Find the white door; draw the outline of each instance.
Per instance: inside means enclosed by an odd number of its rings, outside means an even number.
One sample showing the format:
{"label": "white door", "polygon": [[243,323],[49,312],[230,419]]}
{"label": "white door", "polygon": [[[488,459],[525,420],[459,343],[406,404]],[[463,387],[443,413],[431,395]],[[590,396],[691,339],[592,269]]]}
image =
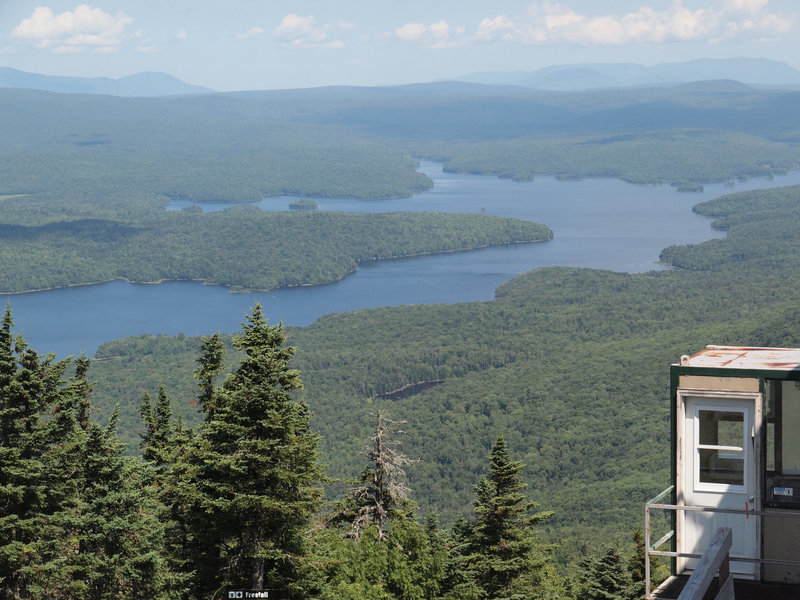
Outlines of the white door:
{"label": "white door", "polygon": [[[755,414],[756,398],[745,399],[695,396],[685,396],[684,401],[684,439],[682,459],[684,505],[739,509],[756,509],[756,465]],[[708,547],[717,527],[729,527],[734,531],[731,556],[757,558],[757,516],[724,513],[683,511],[682,551],[701,555]],[[731,572],[752,577],[756,572],[754,563],[731,561]],[[692,569],[697,560],[688,560],[683,563],[686,568]]]}

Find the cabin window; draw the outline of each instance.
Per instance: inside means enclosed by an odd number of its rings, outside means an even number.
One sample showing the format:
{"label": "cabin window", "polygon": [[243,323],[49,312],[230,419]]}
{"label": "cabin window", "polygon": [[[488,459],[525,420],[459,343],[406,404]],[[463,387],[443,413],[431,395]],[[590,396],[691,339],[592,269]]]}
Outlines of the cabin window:
{"label": "cabin window", "polygon": [[716,410],[698,408],[696,415],[698,446],[697,444],[698,479],[700,484],[720,484],[732,486],[744,486],[744,413],[740,411]]}
{"label": "cabin window", "polygon": [[800,382],[788,381],[769,381],[767,388],[766,425],[766,482],[765,498],[768,505],[775,506],[791,506],[800,507]]}

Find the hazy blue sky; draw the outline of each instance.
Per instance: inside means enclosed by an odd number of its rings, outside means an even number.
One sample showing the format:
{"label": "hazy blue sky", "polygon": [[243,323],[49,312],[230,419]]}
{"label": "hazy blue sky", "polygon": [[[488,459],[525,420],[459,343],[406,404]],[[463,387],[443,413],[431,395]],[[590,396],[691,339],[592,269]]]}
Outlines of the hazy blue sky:
{"label": "hazy blue sky", "polygon": [[800,69],[800,1],[794,0],[568,0],[562,2],[507,0],[92,0],[85,4],[70,0],[0,0],[0,65],[46,74],[119,77],[143,71],[165,71],[186,81],[222,90],[287,88],[336,84],[377,85],[428,81],[488,70],[533,70],[553,64],[592,62],[635,62],[647,65],[700,58],[761,57],[783,60]]}

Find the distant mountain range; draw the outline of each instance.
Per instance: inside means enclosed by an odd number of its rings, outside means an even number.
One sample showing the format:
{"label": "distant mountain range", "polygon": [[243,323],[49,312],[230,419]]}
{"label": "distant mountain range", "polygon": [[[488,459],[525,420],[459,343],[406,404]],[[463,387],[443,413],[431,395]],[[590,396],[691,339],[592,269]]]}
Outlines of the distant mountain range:
{"label": "distant mountain range", "polygon": [[168,74],[155,72],[144,72],[117,79],[104,77],[88,78],[59,76],[30,73],[6,67],[0,67],[0,87],[36,89],[61,93],[73,93],[94,94],[131,97],[148,97],[178,95],[189,95],[209,93],[215,91],[205,87],[188,84]]}
{"label": "distant mountain range", "polygon": [[632,63],[600,63],[551,66],[536,71],[482,72],[457,78],[458,81],[495,85],[514,85],[548,90],[569,91],[587,89],[671,85],[712,80],[732,80],[755,86],[779,86],[800,87],[800,72],[784,62],[758,58],[734,58],[730,59],[701,59],[685,62],[660,64],[649,67]]}
{"label": "distant mountain range", "polygon": [[[664,86],[670,86],[705,81],[725,80],[754,86],[800,88],[800,71],[784,62],[758,58],[734,58],[730,59],[701,59],[685,62],[660,64],[649,67],[633,63],[594,63],[551,66],[534,71],[499,71],[481,72],[429,84],[413,84],[401,87],[407,88],[417,86],[424,95],[430,92],[429,85],[481,84],[495,86],[513,86],[558,91]],[[87,78],[37,74],[0,66],[0,88],[22,88],[64,93],[96,94],[126,97],[145,97],[191,95],[214,93],[213,89],[186,83],[166,73],[144,72],[117,79],[105,77]],[[498,91],[484,88],[484,93],[491,95]],[[471,93],[480,93],[473,87]]]}

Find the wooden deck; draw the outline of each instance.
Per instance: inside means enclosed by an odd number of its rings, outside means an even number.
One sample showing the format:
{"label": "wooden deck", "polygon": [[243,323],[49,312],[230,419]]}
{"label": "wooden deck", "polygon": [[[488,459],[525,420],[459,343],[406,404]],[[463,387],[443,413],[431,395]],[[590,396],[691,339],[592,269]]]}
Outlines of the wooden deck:
{"label": "wooden deck", "polygon": [[[800,585],[787,585],[763,583],[736,579],[734,583],[734,592],[736,600],[800,600]],[[688,579],[688,575],[672,576],[651,594],[654,600],[677,600]],[[716,583],[714,583],[706,596],[706,600],[713,600],[717,592]]]}

